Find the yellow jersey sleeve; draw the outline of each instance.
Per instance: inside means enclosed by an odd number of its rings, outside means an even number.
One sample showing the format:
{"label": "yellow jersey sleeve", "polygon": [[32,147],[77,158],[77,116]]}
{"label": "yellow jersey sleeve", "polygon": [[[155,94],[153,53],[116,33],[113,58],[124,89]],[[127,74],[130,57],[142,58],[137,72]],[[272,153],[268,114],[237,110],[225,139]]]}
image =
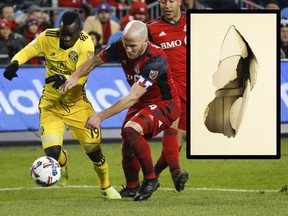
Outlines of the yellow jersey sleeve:
{"label": "yellow jersey sleeve", "polygon": [[16,54],[11,60],[12,61],[17,60],[20,66],[21,65],[25,63],[32,58],[39,55],[42,51],[41,50],[42,44],[45,37],[45,32],[44,32],[39,35],[32,41]]}

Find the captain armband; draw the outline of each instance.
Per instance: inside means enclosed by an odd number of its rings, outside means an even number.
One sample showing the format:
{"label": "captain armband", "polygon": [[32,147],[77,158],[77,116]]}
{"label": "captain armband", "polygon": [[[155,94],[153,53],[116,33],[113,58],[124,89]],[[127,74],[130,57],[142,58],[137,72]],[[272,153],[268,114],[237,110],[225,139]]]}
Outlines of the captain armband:
{"label": "captain armband", "polygon": [[213,84],[216,88],[214,100],[209,103],[204,113],[204,122],[208,130],[215,133],[221,133],[228,137],[235,137],[243,120],[248,101],[249,93],[253,88],[256,83],[256,81],[258,66],[257,60],[248,43],[235,27],[231,25],[224,38],[222,45],[219,64],[217,70],[213,75]]}
{"label": "captain armband", "polygon": [[137,78],[136,83],[147,90],[153,85],[153,83],[150,79],[146,78],[144,78],[144,77],[140,75],[138,79]]}

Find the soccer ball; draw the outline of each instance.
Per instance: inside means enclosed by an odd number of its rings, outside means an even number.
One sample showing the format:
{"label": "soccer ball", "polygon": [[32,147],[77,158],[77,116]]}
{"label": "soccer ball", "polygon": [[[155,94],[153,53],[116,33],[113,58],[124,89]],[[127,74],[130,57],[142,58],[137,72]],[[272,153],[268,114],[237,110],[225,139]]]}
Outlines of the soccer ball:
{"label": "soccer ball", "polygon": [[53,185],[60,179],[61,175],[61,169],[60,164],[53,158],[48,156],[44,156],[35,160],[32,165],[30,170],[30,174],[33,180],[39,185],[44,187],[48,187]]}

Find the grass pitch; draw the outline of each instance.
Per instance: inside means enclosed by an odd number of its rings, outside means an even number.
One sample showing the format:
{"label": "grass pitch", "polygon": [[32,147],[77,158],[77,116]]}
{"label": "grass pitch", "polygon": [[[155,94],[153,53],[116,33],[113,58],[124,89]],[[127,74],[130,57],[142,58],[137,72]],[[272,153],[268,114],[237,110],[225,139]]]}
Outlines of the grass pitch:
{"label": "grass pitch", "polygon": [[[185,146],[181,152],[181,169],[190,171],[190,178],[184,191],[179,193],[175,190],[168,169],[160,175],[160,187],[148,201],[135,202],[131,199],[113,200],[103,200],[96,175],[88,158],[79,145],[66,145],[65,149],[69,152],[69,181],[66,187],[53,186],[49,188],[43,188],[34,184],[30,176],[29,170],[33,161],[44,154],[41,146],[13,147],[0,147],[0,215],[11,216],[15,215],[19,216],[60,215],[83,215],[87,216],[91,215],[136,216],[154,215],[158,216],[195,215],[287,215],[288,208],[287,203],[288,196],[287,187],[288,174],[287,170],[288,158],[288,141],[283,139],[281,143],[281,159],[277,160],[187,160]],[[109,164],[111,181],[117,190],[121,190],[121,185],[125,183],[121,165],[121,154],[120,143],[116,144],[103,144],[102,148]],[[161,143],[151,143],[154,163],[161,151]]]}

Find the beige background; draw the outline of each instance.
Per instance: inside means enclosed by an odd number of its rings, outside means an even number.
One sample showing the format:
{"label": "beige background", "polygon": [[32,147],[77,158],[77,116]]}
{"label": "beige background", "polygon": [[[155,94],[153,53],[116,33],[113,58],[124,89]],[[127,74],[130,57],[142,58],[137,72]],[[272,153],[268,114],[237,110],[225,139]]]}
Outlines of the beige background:
{"label": "beige background", "polygon": [[[276,14],[190,14],[191,27],[190,48],[191,67],[190,69],[191,111],[191,126],[190,155],[276,155],[277,137],[276,124],[277,126],[276,109],[277,98],[276,93],[277,84],[276,77],[277,70],[276,65],[277,38],[276,35]],[[222,134],[216,133],[212,133],[205,127],[204,122],[203,115],[205,108],[214,98],[215,88],[212,82],[212,75],[217,69],[220,56],[221,45],[227,31],[231,25],[235,26],[249,44],[257,58],[260,68],[257,76],[257,80],[256,84],[250,93],[246,112],[238,133],[235,138],[228,138]]]}

